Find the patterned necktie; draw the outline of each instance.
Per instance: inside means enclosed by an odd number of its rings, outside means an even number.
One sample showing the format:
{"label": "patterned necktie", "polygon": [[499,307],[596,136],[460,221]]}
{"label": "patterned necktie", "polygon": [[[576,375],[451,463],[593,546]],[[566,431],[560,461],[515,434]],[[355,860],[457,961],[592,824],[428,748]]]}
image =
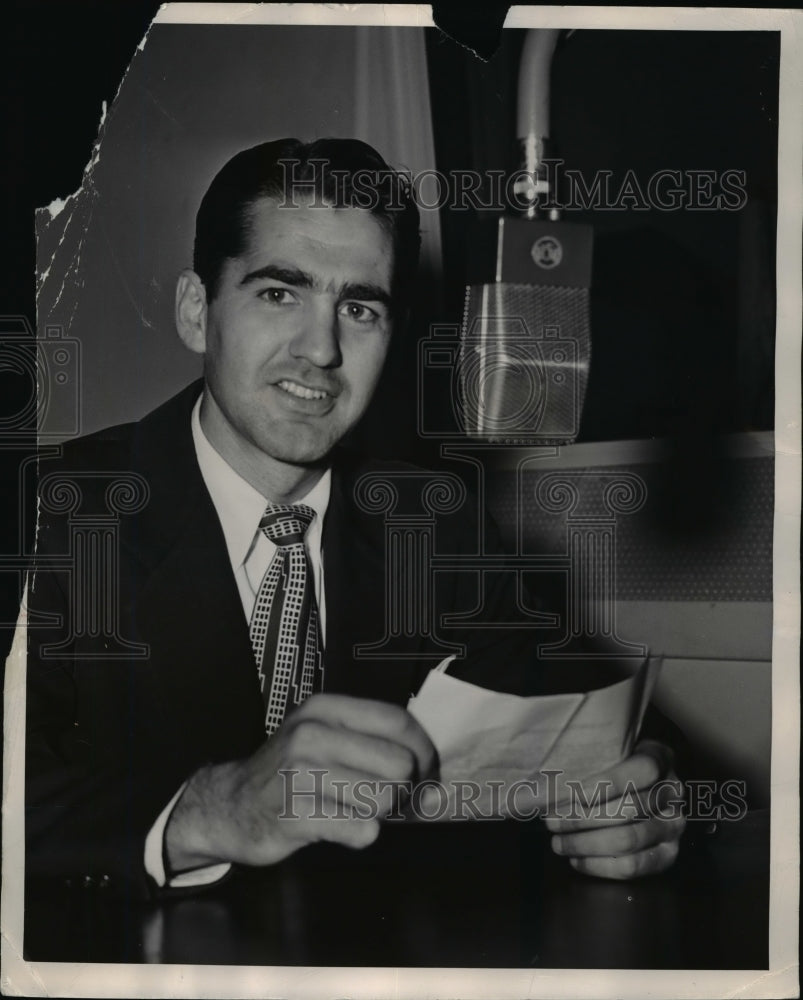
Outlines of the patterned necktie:
{"label": "patterned necktie", "polygon": [[299,704],[314,692],[323,690],[322,642],[312,573],[303,540],[316,512],[303,504],[289,505],[269,504],[260,522],[259,528],[277,549],[260,585],[250,623],[250,630],[266,712],[266,733],[271,736],[280,726],[287,708]]}

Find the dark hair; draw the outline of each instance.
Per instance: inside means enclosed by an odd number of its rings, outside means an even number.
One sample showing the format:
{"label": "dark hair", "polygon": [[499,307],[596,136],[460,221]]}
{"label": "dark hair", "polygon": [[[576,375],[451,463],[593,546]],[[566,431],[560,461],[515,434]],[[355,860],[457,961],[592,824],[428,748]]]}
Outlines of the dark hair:
{"label": "dark hair", "polygon": [[257,200],[264,197],[280,198],[282,204],[294,205],[293,196],[302,194],[320,204],[368,209],[392,237],[394,253],[393,302],[401,305],[408,296],[416,272],[420,247],[419,214],[407,176],[390,168],[378,153],[366,143],[353,139],[322,138],[307,144],[291,137],[260,144],[237,154],[225,164],[215,177],[203,198],[197,214],[193,266],[205,286],[209,301],[216,295],[223,265],[226,259],[239,257],[246,252],[250,221],[250,209]]}

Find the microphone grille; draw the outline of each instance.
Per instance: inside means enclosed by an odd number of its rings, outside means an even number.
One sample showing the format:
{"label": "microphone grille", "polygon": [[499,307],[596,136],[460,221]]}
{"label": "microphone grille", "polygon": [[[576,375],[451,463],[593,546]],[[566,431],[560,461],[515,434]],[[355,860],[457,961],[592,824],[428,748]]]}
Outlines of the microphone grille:
{"label": "microphone grille", "polygon": [[467,434],[494,443],[531,445],[568,443],[577,437],[587,384],[590,353],[589,289],[496,282],[467,286],[456,377],[456,418]]}

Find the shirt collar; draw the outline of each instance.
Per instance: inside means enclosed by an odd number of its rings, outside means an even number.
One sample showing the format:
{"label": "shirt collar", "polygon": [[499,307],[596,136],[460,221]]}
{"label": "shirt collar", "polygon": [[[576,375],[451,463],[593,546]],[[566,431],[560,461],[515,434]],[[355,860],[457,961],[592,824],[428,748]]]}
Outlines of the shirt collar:
{"label": "shirt collar", "polygon": [[[213,447],[201,428],[200,419],[200,396],[192,409],[191,422],[193,441],[200,470],[219,517],[224,534],[230,561],[235,568],[243,564],[251,549],[262,516],[268,502],[265,497],[233,469]],[[327,469],[309,493],[298,501],[312,508],[317,516],[316,520],[321,524],[327,508],[331,490],[331,469]]]}

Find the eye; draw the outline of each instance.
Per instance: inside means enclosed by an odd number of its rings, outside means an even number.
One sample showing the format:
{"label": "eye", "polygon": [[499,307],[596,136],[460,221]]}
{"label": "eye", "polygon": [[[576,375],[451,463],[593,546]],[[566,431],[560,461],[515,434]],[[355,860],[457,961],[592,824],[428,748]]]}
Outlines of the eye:
{"label": "eye", "polygon": [[296,297],[292,291],[286,288],[277,286],[269,286],[258,293],[259,298],[273,305],[291,305],[297,301]]}
{"label": "eye", "polygon": [[378,322],[380,318],[380,314],[375,310],[358,302],[346,302],[341,307],[340,313],[350,321],[362,324],[372,324]]}

